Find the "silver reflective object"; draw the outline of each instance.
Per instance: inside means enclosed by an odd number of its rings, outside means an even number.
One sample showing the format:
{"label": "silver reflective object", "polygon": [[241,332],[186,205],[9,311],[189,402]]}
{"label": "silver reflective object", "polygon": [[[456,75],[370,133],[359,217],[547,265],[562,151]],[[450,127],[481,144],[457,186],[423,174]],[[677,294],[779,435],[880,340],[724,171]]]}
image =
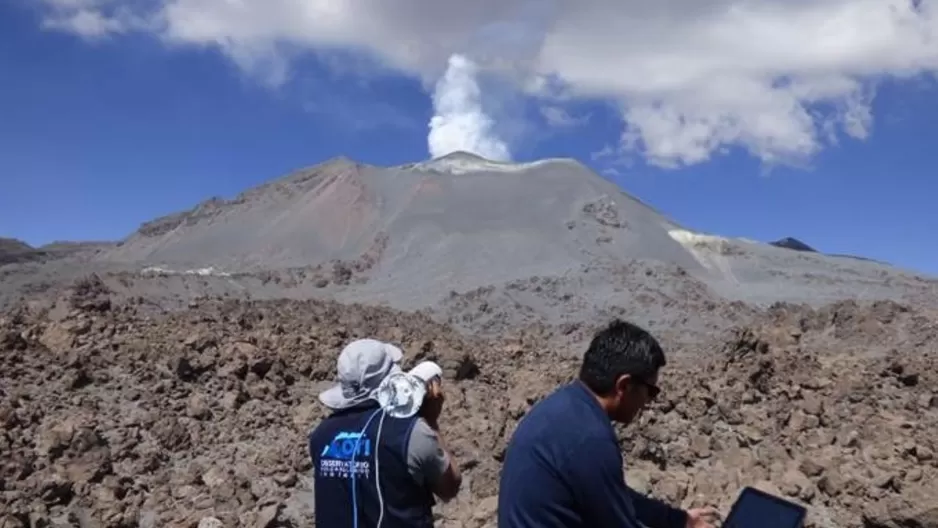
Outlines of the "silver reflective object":
{"label": "silver reflective object", "polygon": [[390,375],[384,379],[376,390],[373,396],[389,416],[397,418],[408,418],[414,416],[419,411],[426,392],[425,382],[419,377],[409,373],[399,372]]}

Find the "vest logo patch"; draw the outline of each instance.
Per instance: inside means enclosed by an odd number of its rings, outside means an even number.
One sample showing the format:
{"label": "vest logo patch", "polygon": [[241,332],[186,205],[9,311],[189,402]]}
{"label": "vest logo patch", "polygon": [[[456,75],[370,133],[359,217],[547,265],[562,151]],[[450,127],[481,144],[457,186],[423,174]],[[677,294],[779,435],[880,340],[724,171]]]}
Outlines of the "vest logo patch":
{"label": "vest logo patch", "polygon": [[371,468],[370,459],[373,445],[372,440],[369,436],[358,431],[350,432],[344,431],[336,434],[332,441],[322,448],[319,465],[319,475],[328,478],[341,478],[346,479],[351,478],[353,471],[356,479],[369,478]]}

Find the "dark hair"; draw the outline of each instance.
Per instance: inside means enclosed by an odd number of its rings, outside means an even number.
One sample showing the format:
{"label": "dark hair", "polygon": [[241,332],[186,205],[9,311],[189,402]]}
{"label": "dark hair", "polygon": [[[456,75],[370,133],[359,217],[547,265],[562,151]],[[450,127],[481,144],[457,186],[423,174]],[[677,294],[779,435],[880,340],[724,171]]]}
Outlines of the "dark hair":
{"label": "dark hair", "polygon": [[616,319],[594,336],[584,356],[579,375],[579,379],[595,393],[601,395],[609,394],[615,387],[616,381],[620,376],[627,374],[642,379],[648,379],[667,363],[663,351],[657,340],[644,329],[626,321]]}

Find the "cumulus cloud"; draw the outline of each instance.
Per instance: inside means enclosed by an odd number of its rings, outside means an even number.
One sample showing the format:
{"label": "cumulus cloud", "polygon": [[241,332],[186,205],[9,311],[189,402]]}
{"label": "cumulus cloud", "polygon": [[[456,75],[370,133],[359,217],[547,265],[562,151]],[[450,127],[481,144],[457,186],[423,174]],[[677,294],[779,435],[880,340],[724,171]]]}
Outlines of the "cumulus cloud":
{"label": "cumulus cloud", "polygon": [[623,126],[619,148],[660,166],[675,167],[704,162],[729,148],[741,148],[767,163],[801,163],[843,135],[862,140],[872,133],[876,82],[885,77],[906,78],[938,70],[938,0],[674,0],[655,2],[640,0],[474,0],[238,0],[41,0],[49,7],[48,25],[90,36],[132,30],[149,31],[171,44],[215,46],[249,72],[268,72],[268,81],[274,84],[288,80],[291,53],[342,49],[367,55],[385,67],[417,77],[432,89],[451,67],[450,56],[461,55],[483,70],[510,78],[518,90],[554,106],[558,97],[612,101],[621,112]]}

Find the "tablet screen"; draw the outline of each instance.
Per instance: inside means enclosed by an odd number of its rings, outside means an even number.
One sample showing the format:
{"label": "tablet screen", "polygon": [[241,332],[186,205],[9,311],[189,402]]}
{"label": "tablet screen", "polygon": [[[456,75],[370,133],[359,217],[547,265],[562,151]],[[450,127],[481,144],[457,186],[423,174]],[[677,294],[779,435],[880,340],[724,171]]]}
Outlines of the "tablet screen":
{"label": "tablet screen", "polygon": [[726,528],[801,528],[805,513],[805,508],[795,504],[750,488],[745,488],[732,508],[730,514],[723,525]]}

